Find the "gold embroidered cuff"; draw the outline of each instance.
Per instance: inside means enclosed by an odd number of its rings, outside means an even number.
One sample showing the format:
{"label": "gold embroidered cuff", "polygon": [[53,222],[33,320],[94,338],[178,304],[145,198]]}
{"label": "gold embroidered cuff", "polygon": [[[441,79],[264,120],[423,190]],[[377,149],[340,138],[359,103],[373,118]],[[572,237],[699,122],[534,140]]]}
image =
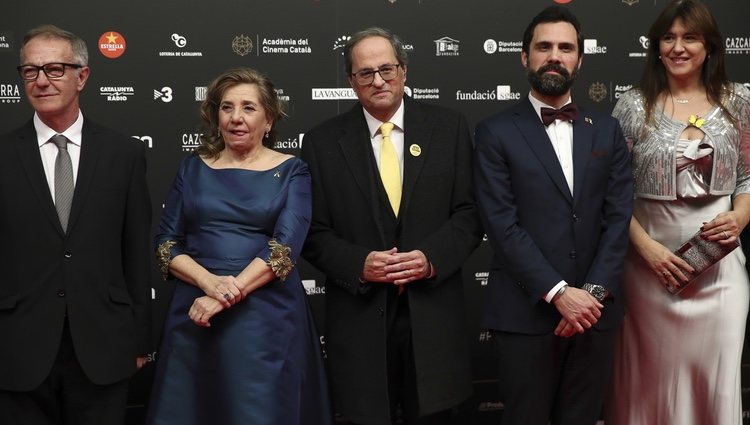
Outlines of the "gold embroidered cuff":
{"label": "gold embroidered cuff", "polygon": [[268,241],[271,252],[268,260],[266,263],[272,270],[279,280],[284,281],[294,266],[294,264],[289,257],[291,250],[287,245],[278,243],[275,238]]}
{"label": "gold embroidered cuff", "polygon": [[169,265],[172,259],[171,250],[172,247],[177,244],[177,241],[171,240],[167,240],[160,244],[157,248],[157,260],[162,277],[163,280],[167,280],[169,273]]}

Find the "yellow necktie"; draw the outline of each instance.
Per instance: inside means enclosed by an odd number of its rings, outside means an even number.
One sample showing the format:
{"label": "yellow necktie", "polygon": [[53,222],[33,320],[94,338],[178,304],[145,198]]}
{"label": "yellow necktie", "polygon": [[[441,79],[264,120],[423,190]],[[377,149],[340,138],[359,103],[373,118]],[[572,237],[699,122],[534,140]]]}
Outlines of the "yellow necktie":
{"label": "yellow necktie", "polygon": [[380,127],[382,138],[380,157],[380,176],[392,208],[396,216],[398,216],[400,201],[401,201],[402,187],[400,173],[400,165],[396,151],[390,139],[390,133],[394,126],[392,122],[385,122]]}

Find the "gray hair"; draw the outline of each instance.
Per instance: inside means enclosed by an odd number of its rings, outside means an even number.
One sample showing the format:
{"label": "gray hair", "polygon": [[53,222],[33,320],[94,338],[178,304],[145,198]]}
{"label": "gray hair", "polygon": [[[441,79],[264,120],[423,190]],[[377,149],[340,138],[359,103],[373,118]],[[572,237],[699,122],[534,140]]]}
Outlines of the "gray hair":
{"label": "gray hair", "polygon": [[382,37],[389,41],[393,49],[399,65],[408,65],[408,56],[399,37],[386,29],[378,27],[372,27],[359,31],[350,37],[344,48],[345,69],[348,76],[352,74],[352,51],[355,45],[366,38],[373,37]]}
{"label": "gray hair", "polygon": [[83,39],[76,35],[70,32],[53,25],[40,25],[32,29],[25,34],[20,52],[20,61],[24,62],[24,48],[29,41],[38,37],[43,37],[49,39],[61,39],[69,42],[76,64],[84,66],[88,66],[88,52],[87,47]]}

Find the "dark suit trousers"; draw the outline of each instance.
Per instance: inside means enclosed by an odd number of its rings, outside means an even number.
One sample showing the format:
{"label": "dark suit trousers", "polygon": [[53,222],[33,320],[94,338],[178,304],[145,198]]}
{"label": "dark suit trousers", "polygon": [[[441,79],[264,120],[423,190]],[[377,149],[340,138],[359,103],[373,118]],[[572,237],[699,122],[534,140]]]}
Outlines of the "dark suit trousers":
{"label": "dark suit trousers", "polygon": [[501,425],[594,425],[600,417],[602,406],[609,387],[612,365],[615,330],[599,331],[591,328],[584,333],[570,338],[557,337],[552,333],[541,335],[531,335],[494,331],[492,335],[498,356],[500,397],[505,406]]}
{"label": "dark suit trousers", "polygon": [[124,380],[110,385],[97,385],[90,381],[82,369],[77,359],[66,319],[59,351],[51,372],[38,388],[28,392],[0,391],[0,424],[7,425],[119,425],[123,423],[127,401],[128,381]]}
{"label": "dark suit trousers", "polygon": [[399,411],[404,425],[445,425],[450,424],[450,411],[444,411],[420,417],[415,364],[411,330],[411,321],[408,300],[408,290],[401,295],[397,295],[398,290],[394,287],[389,289],[391,301],[388,306],[388,322],[390,326],[387,343],[389,395],[391,407],[392,423],[396,423],[396,415]]}

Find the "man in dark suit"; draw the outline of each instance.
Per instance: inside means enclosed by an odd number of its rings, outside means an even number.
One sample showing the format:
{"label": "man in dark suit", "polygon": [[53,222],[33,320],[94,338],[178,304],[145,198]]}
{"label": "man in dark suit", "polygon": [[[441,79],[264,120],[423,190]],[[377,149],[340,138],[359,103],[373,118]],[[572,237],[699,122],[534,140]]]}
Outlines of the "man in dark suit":
{"label": "man in dark suit", "polygon": [[480,241],[481,232],[471,187],[471,141],[466,121],[459,113],[414,101],[403,96],[407,70],[407,56],[398,38],[384,29],[370,28],[353,35],[345,49],[346,73],[359,101],[351,110],[319,125],[305,135],[301,156],[310,166],[313,190],[313,218],[303,255],[326,275],[325,341],[335,410],[356,424],[393,424],[400,408],[406,424],[446,424],[450,419],[450,409],[471,394],[471,373],[465,325],[461,266]]}
{"label": "man in dark suit", "polygon": [[0,232],[4,241],[0,246],[0,365],[0,423],[5,425],[48,424],[102,425],[122,423],[126,406],[128,377],[145,363],[150,329],[149,238],[151,209],[145,178],[145,147],[139,142],[93,124],[79,111],[79,95],[89,75],[85,42],[73,34],[50,25],[31,30],[23,40],[19,70],[29,102],[35,111],[32,121],[0,138],[3,153],[0,157]]}
{"label": "man in dark suit", "polygon": [[570,89],[582,62],[582,37],[578,21],[565,7],[551,6],[535,17],[524,33],[521,59],[531,85],[529,98],[479,123],[476,130],[475,181],[480,214],[494,251],[487,290],[484,325],[491,330],[499,358],[499,382],[504,409],[502,424],[545,425],[593,425],[599,416],[610,375],[615,327],[621,323],[623,312],[620,283],[623,258],[628,244],[628,229],[632,207],[632,182],[628,152],[619,125],[612,117],[589,110],[579,110],[571,101]]}

